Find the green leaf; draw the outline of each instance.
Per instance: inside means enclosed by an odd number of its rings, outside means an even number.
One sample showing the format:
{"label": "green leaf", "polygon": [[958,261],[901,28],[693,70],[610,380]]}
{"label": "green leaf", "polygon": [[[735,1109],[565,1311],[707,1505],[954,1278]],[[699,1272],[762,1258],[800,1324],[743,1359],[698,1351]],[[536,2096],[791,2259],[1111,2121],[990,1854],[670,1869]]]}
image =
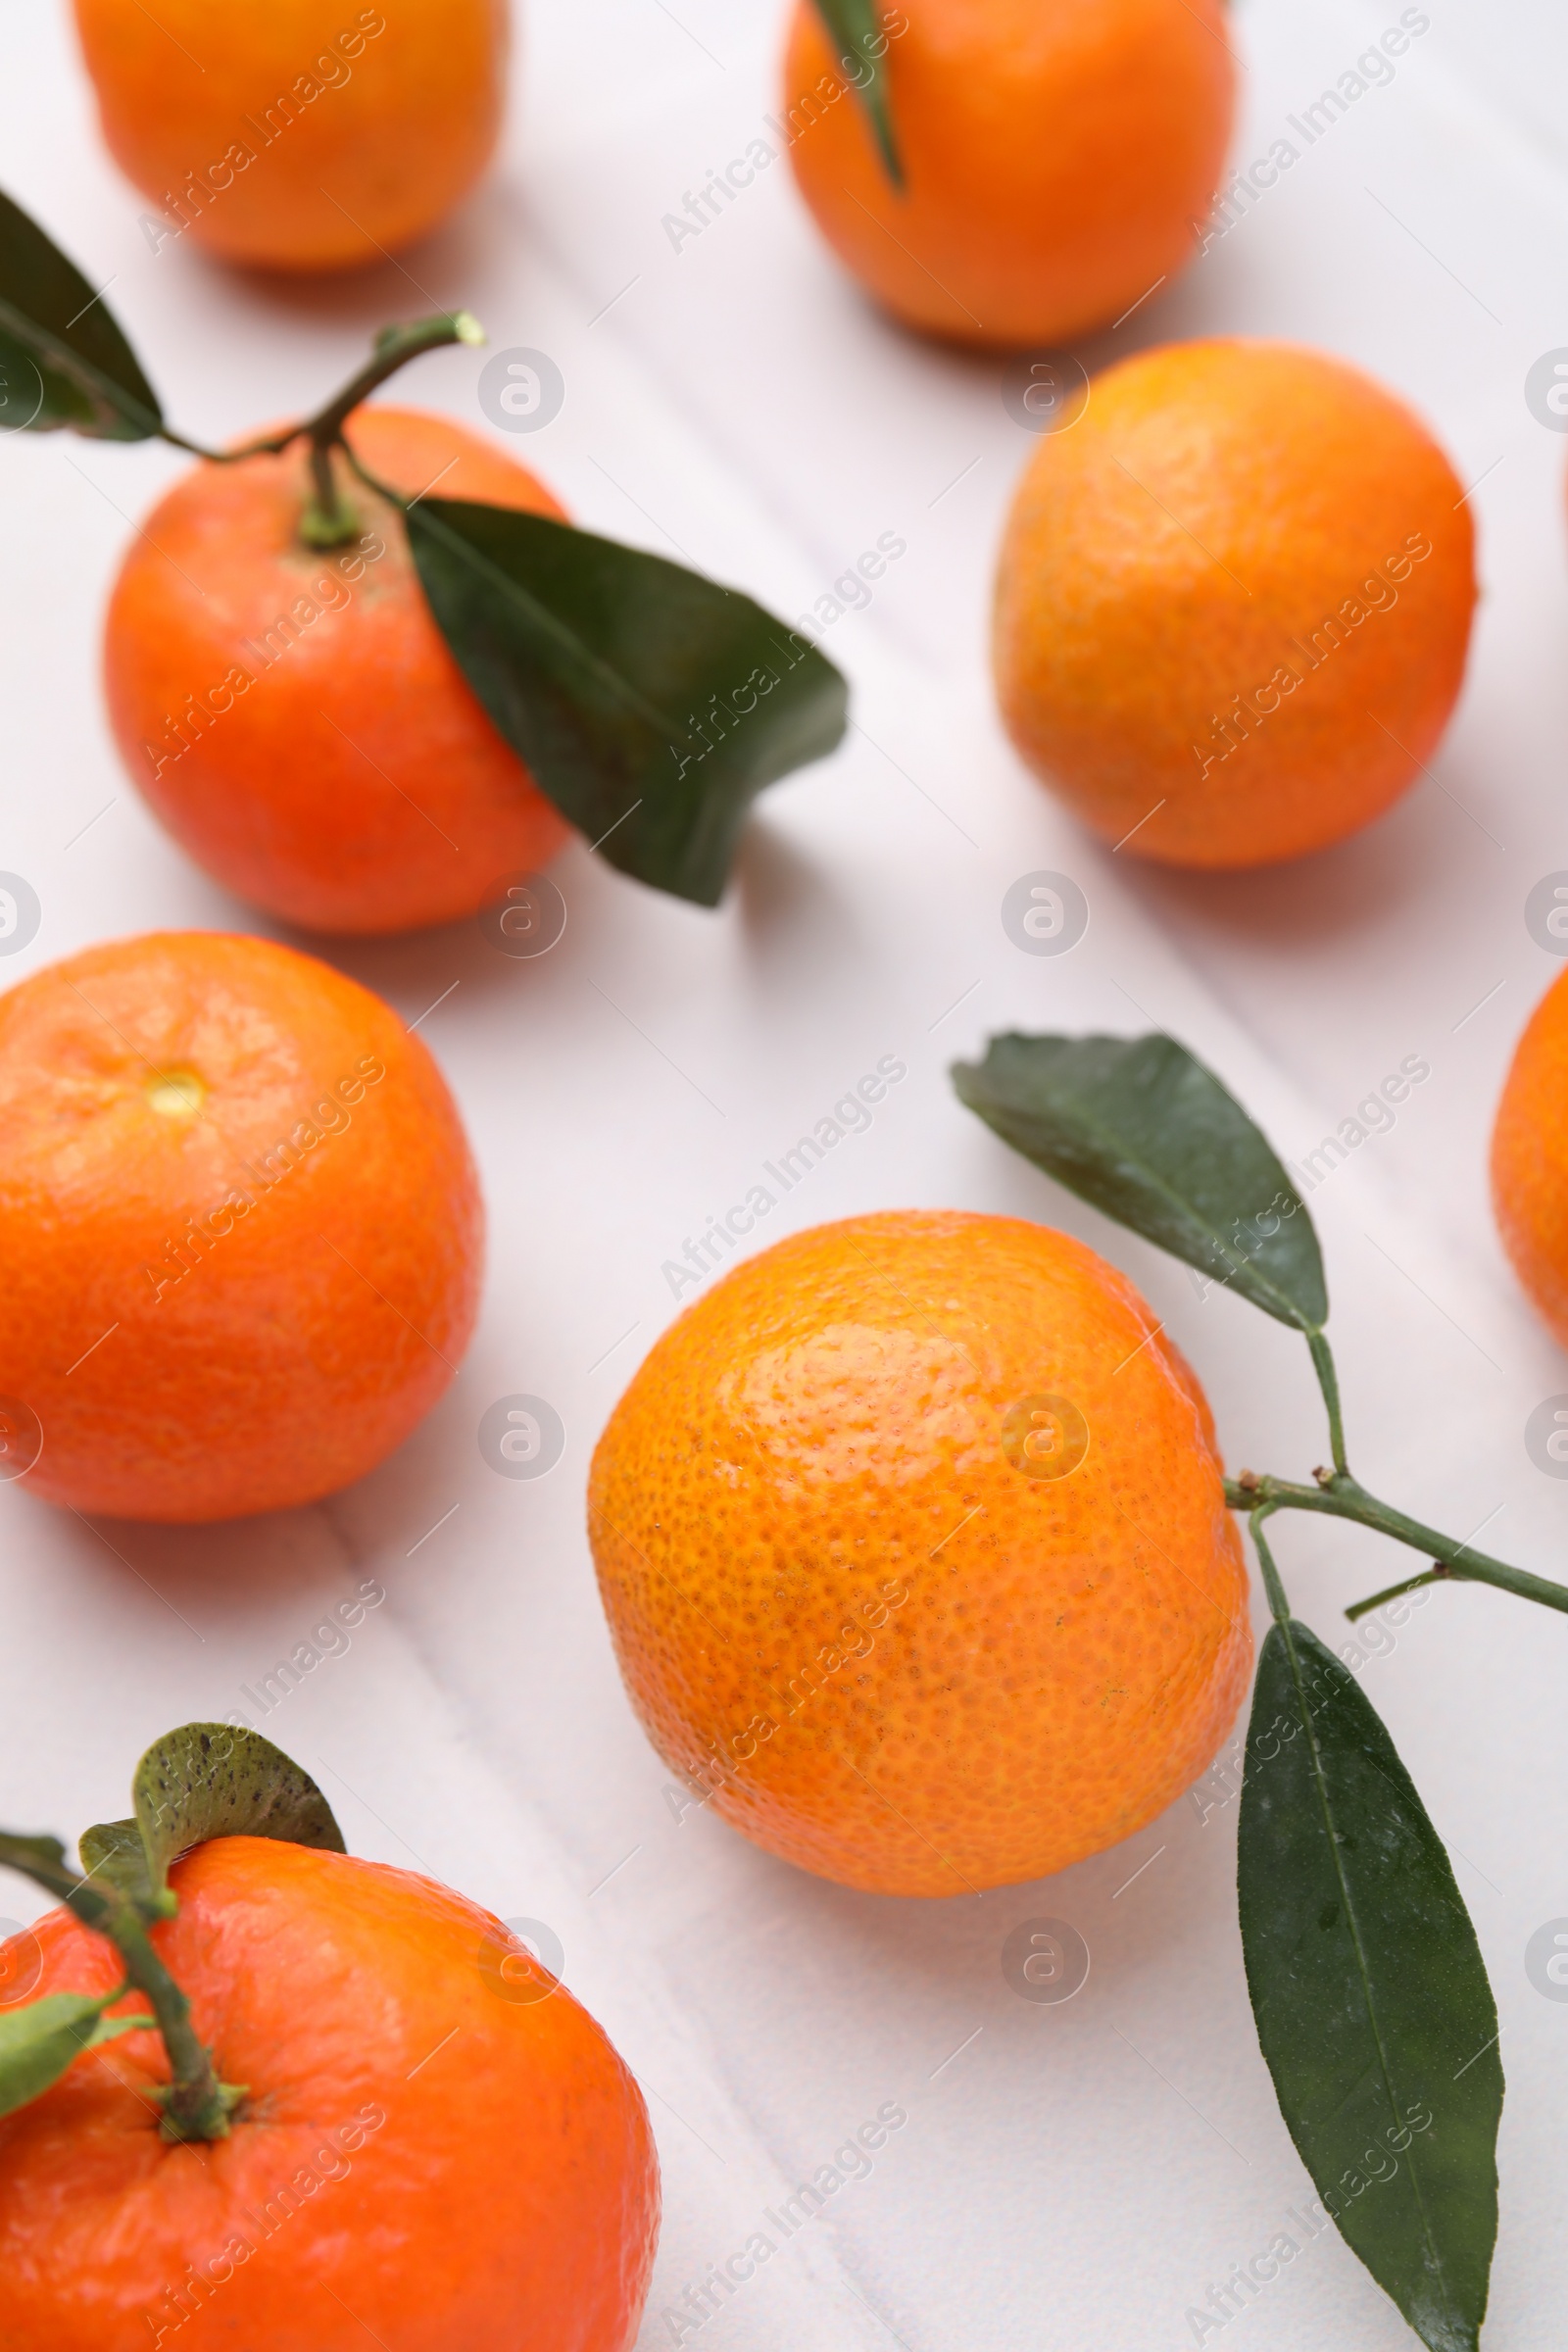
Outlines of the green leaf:
{"label": "green leaf", "polygon": [[89,1928],[102,1929],[113,1906],[113,1889],[105,1890],[83,1882],[81,1875],[68,1865],[62,1841],[50,1836],[19,1836],[0,1831],[0,1865],[24,1874],[64,1903]]}
{"label": "green leaf", "polygon": [[94,1826],[85,1833],[78,1843],[83,1874],[95,1884],[111,1884],[142,1906],[154,1898],[146,1847],[138,1821],[131,1819]]}
{"label": "green leaf", "polygon": [[1496,2013],[1476,1938],[1445,1851],[1386,1730],[1346,1666],[1294,1619],[1271,1629],[1259,1662],[1239,1821],[1239,1897],[1245,1963],[1259,2038],[1293,2140],[1343,2235],[1432,2352],[1475,2352],[1486,2305],[1498,2201],[1494,2150],[1503,2090]]}
{"label": "green leaf", "polygon": [[24,1835],[0,1832],[0,1864],[32,1875],[37,1872],[70,1880],[74,1878],[66,1861],[66,1850],[61,1840],[50,1835]]}
{"label": "green leaf", "polygon": [[406,512],[411,544],[425,595],[462,669],[498,728],[526,763],[540,787],[612,863],[645,882],[704,905],[717,904],[750,803],[766,784],[835,749],[845,730],[848,691],[841,672],[750,599],[660,558],[602,539],[547,517],[472,503],[423,498]]}
{"label": "green leaf", "polygon": [[0,2118],[39,2097],[59,2080],[80,2054],[130,2032],[149,2031],[154,2021],[146,2014],[109,2021],[101,2014],[108,2004],[122,1997],[122,1988],[101,1997],[70,1993],[52,1994],[18,2010],[0,2011]]}
{"label": "green leaf", "polygon": [[[888,35],[882,31],[875,0],[816,0],[818,11],[839,51],[842,67],[864,108],[892,183],[900,189],[906,184],[891,110],[886,63]],[[872,40],[881,40],[881,55],[873,53]]]}
{"label": "green leaf", "polygon": [[158,435],[163,421],[159,403],[123,334],[100,295],[28,216],[0,193],[0,429],[53,430],[68,427],[92,438],[137,442]]}
{"label": "green leaf", "polygon": [[[146,1752],[136,1770],[132,1795],[154,1896],[164,1893],[170,1866],[185,1851],[211,1838],[228,1836],[270,1838],[337,1852],[347,1850],[327,1801],[309,1775],[273,1744],[254,1732],[223,1724],[195,1723],[169,1734]],[[84,1842],[114,1838],[124,1825],[111,1824],[89,1833]]]}
{"label": "green leaf", "polygon": [[1011,1034],[992,1039],[983,1064],[956,1064],[952,1075],[959,1099],[1026,1157],[1096,1207],[1297,1329],[1315,1333],[1328,1318],[1328,1301],[1320,1250],[1308,1212],[1266,1139],[1220,1082],[1176,1042],[1158,1034],[1131,1040]]}

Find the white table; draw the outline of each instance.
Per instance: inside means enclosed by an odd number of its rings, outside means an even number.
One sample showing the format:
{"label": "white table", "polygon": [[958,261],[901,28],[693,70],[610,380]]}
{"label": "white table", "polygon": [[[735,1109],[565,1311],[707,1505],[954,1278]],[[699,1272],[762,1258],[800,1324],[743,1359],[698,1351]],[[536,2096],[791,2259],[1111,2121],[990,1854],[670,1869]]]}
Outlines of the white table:
{"label": "white table", "polygon": [[[1492,1230],[1483,1175],[1492,1109],[1517,1030],[1558,966],[1525,932],[1528,888],[1567,861],[1563,441],[1525,410],[1526,368],[1567,338],[1567,34],[1542,4],[1434,0],[1432,30],[1171,293],[1084,356],[1214,329],[1287,334],[1345,353],[1409,395],[1438,425],[1475,497],[1485,591],[1466,698],[1431,779],[1371,834],[1294,869],[1215,881],[1164,876],[1090,845],[1020,769],[997,728],[984,664],[989,575],[1004,506],[1031,445],[1003,407],[1001,363],[918,346],[872,317],[816,240],[781,163],[677,253],[660,220],[773,110],[779,8],[755,0],[538,0],[504,167],[464,218],[397,270],[300,292],[219,274],[183,243],[151,253],[98,139],[61,10],[11,29],[0,92],[5,179],[110,294],[178,422],[211,437],[301,411],[349,370],[379,321],[466,302],[499,347],[542,347],[567,386],[557,419],[518,447],[591,526],[684,556],[793,615],[886,530],[908,551],[825,642],[855,680],[858,729],[842,755],[766,797],[725,909],[710,916],[639,890],[573,848],[557,867],[571,921],[548,957],[509,961],[469,925],[338,956],[412,1017],[450,992],[423,1027],[468,1116],[492,1211],[491,1270],[480,1335],[452,1394],[398,1457],[349,1494],[291,1516],[212,1531],[95,1528],[0,1489],[0,1817],[65,1831],[123,1810],[128,1766],[149,1737],[193,1715],[222,1716],[359,1577],[380,1577],[389,1600],[266,1725],[323,1780],[355,1849],[428,1871],[560,1936],[568,1978],[649,2086],[668,2208],[645,2348],[672,2340],[661,2314],[885,2101],[909,2113],[875,2163],[701,2330],[717,2352],[1178,2352],[1208,2283],[1266,2245],[1307,2185],[1277,2114],[1246,2004],[1233,1893],[1235,1809],[1183,1802],[1136,1839],[1046,1885],[936,1904],[877,1900],[808,1879],[670,1799],[615,1676],[581,1526],[586,1461],[617,1392],[674,1306],[660,1264],[883,1053],[907,1059],[910,1080],[775,1213],[768,1234],[857,1209],[928,1202],[1050,1217],[1127,1265],[1202,1372],[1231,1460],[1300,1471],[1322,1451],[1307,1361],[1298,1342],[1057,1195],[956,1106],[943,1072],[998,1027],[1171,1027],[1222,1072],[1295,1159],[1413,1052],[1433,1077],[1311,1200],[1327,1250],[1354,1458],[1374,1486],[1551,1573],[1568,1496],[1525,1456],[1523,1422],[1568,1370],[1518,1296]],[[1560,2199],[1568,2017],[1525,1979],[1527,1937],[1568,1905],[1568,1627],[1489,1591],[1437,1592],[1364,1676],[1450,1845],[1497,1989],[1508,2082],[1490,2352],[1556,2348],[1568,2282]],[[43,925],[7,979],[103,936],[167,925],[267,926],[198,874],[153,825],[116,764],[96,687],[98,617],[128,526],[181,461],[53,437],[0,447],[7,738],[0,859],[39,891]],[[1395,6],[1252,0],[1237,24],[1250,74],[1238,158],[1253,156],[1399,12]],[[1319,2237],[1236,2323],[1255,2352],[1399,2352],[1413,2340],[1336,2236]],[[1298,1610],[1338,1642],[1343,1604],[1401,1571],[1369,1537],[1298,1520],[1279,1544]],[[1075,1922],[1094,1953],[1083,1994],[1057,2009],[1016,1999],[998,1965],[1007,1929],[1044,1912]],[[1019,955],[998,919],[1003,892],[1037,867],[1075,875],[1093,908],[1085,941],[1058,960]],[[481,1411],[515,1391],[546,1396],[565,1423],[564,1457],[536,1483],[495,1477],[474,1443]],[[473,352],[422,362],[396,393],[479,423]],[[0,1906],[27,1918],[36,1898],[8,1879]]]}

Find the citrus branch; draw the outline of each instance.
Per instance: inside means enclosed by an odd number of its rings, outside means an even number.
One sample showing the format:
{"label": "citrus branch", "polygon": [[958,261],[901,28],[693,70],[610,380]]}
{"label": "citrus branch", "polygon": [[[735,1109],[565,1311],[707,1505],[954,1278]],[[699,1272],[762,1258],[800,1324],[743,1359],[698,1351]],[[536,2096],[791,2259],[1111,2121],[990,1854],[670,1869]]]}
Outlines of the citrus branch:
{"label": "citrus branch", "polygon": [[1261,1519],[1280,1509],[1298,1509],[1350,1520],[1430,1555],[1432,1566],[1352,1605],[1345,1613],[1351,1622],[1401,1594],[1436,1582],[1459,1580],[1486,1584],[1568,1613],[1568,1589],[1473,1549],[1468,1541],[1456,1542],[1372,1495],[1348,1469],[1337,1371],[1325,1332],[1302,1324],[1328,1415],[1333,1466],[1315,1469],[1311,1486],[1243,1469],[1235,1481],[1225,1480],[1225,1498],[1230,1509],[1249,1513],[1272,1605],[1279,1579],[1258,1531]]}
{"label": "citrus branch", "polygon": [[146,2023],[160,2032],[170,2062],[172,2082],[157,2095],[163,2105],[162,2136],[175,2142],[215,2140],[228,2135],[230,2116],[247,2095],[246,2089],[221,2083],[192,2024],[189,2001],[153,1947],[148,1930],[152,1920],[172,1917],[177,1906],[172,1893],[139,1898],[107,1879],[100,1886],[68,1871],[56,1841],[13,1837],[0,1832],[0,1864],[25,1875],[61,1899],[87,1927],[113,1943],[122,1960],[126,1990],[140,1991],[154,2012]]}
{"label": "citrus branch", "polygon": [[465,311],[454,314],[439,314],[408,325],[384,327],[376,336],[373,357],[316,416],[295,428],[291,438],[305,431],[318,444],[328,444],[340,438],[345,418],[388,378],[410,361],[427,351],[457,343],[474,345],[484,342],[484,330],[470,314]]}
{"label": "citrus branch", "polygon": [[1346,1469],[1318,1469],[1313,1487],[1244,1469],[1236,1480],[1224,1482],[1228,1507],[1255,1516],[1260,1507],[1309,1511],[1353,1521],[1429,1555],[1435,1565],[1420,1575],[1354,1605],[1347,1614],[1352,1619],[1406,1591],[1437,1581],[1453,1580],[1482,1583],[1568,1613],[1568,1589],[1473,1549],[1469,1544],[1448,1537],[1373,1496]]}
{"label": "citrus branch", "polygon": [[1387,1588],[1348,1608],[1344,1614],[1352,1622],[1408,1592],[1437,1582],[1450,1580],[1455,1572],[1445,1563],[1434,1563],[1431,1568]]}
{"label": "citrus branch", "polygon": [[302,537],[318,549],[343,544],[358,533],[360,517],[338,489],[332,466],[331,450],[343,443],[343,428],[349,416],[377,388],[412,360],[428,351],[458,343],[473,345],[484,342],[484,331],[469,312],[460,311],[379,330],[371,358],[317,414],[279,431],[230,450],[214,450],[194,442],[166,425],[160,426],[160,438],[209,463],[228,466],[259,455],[278,455],[300,438],[309,438],[314,491],[301,522]]}

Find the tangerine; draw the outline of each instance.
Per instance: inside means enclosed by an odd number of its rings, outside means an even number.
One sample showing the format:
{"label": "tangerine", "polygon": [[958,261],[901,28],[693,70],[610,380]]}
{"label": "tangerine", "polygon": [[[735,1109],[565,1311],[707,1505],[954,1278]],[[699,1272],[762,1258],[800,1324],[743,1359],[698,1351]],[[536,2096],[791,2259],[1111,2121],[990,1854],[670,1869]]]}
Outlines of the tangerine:
{"label": "tangerine", "polygon": [[1520,1039],[1501,1094],[1492,1141],[1491,1171],[1494,1205],[1502,1241],[1525,1291],[1560,1344],[1568,1348],[1568,975],[1566,971],[1546,990]]}
{"label": "tangerine", "polygon": [[1246,1691],[1252,1651],[1241,1549],[1199,1384],[1129,1282],[1076,1239],[1022,1220],[951,1211],[862,1215],[793,1236],[734,1269],[660,1338],[610,1419],[592,1461],[588,1522],[611,1632],[633,1703],[662,1758],[746,1836],[792,1862],[852,1886],[897,1894],[944,1895],[1040,1877],[1124,1838],[1169,1804],[1211,1760]]}
{"label": "tangerine", "polygon": [[1433,755],[1461,688],[1476,592],[1472,525],[1462,486],[1439,444],[1402,403],[1355,368],[1320,353],[1280,343],[1217,338],[1147,351],[1094,378],[1088,407],[1069,428],[1043,438],[1020,482],[1005,527],[995,596],[994,663],[1004,718],[1022,758],[1090,828],[1130,854],[1185,867],[1246,867],[1303,855],[1348,835],[1390,808]]}
{"label": "tangerine", "polygon": [[[485,905],[506,873],[542,867],[570,830],[496,729],[460,670],[421,592],[402,519],[394,505],[356,483],[348,490],[366,527],[353,545],[327,554],[306,545],[299,525],[313,495],[307,445],[299,441],[284,452],[193,468],[159,502],[126,556],[111,598],[104,646],[110,718],[128,772],[161,820],[203,868],[238,896],[307,929],[347,934],[382,933],[457,919]],[[427,491],[563,518],[563,510],[535,476],[450,419],[374,405],[350,417],[347,437],[369,472],[409,498]]]}
{"label": "tangerine", "polygon": [[1195,253],[1194,223],[1209,215],[1232,126],[1236,76],[1222,0],[906,0],[882,13],[882,59],[905,185],[895,187],[852,83],[865,78],[836,54],[813,0],[797,0],[784,68],[783,105],[796,179],[822,231],[848,269],[896,318],[932,334],[988,347],[1065,343],[1114,318],[1178,271]]}
{"label": "tangerine", "polygon": [[363,1476],[409,1434],[452,1379],[477,1314],[484,1220],[473,1161],[456,1106],[429,1053],[377,996],[311,957],[261,939],[183,931],[101,945],[37,973],[0,998],[0,1392],[7,1404],[9,1462],[44,1497],[79,1510],[172,1522],[220,1519],[309,1501]]}
{"label": "tangerine", "polygon": [[388,13],[343,0],[270,0],[266,8],[215,11],[208,0],[163,0],[154,15],[134,0],[74,0],[77,27],[107,144],[124,175],[160,209],[141,222],[155,252],[178,234],[227,261],[270,270],[322,271],[373,263],[428,231],[460,202],[487,167],[500,133],[505,97],[509,22],[501,0],[415,0]]}
{"label": "tangerine", "polygon": [[[223,2079],[248,2090],[224,2139],[171,2145],[150,2092],[171,2078],[163,2040],[152,2029],[78,2058],[50,2091],[0,2121],[0,2261],[4,2262],[7,2352],[171,2352],[183,2328],[257,2352],[358,2352],[371,2340],[415,2352],[484,2343],[504,2352],[630,2352],[647,2289],[659,2221],[658,2166],[646,2110],[635,2082],[595,2021],[476,1904],[405,1870],[265,1838],[236,1836],[202,1844],[171,1873],[179,1915],[152,1930],[153,1944],[190,2001],[194,2025]],[[60,1908],[0,1952],[24,1951],[27,1993],[105,1992],[124,1979],[115,1948]]]}

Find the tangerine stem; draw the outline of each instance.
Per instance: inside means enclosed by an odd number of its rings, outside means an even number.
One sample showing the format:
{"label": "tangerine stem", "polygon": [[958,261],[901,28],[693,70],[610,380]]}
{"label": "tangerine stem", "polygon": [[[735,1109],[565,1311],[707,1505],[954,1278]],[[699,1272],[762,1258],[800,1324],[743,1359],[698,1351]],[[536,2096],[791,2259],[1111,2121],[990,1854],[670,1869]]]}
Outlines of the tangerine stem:
{"label": "tangerine stem", "polygon": [[313,493],[302,514],[299,526],[301,538],[311,547],[323,551],[349,542],[358,537],[362,520],[359,511],[341,491],[334,473],[332,444],[313,439],[310,454]]}
{"label": "tangerine stem", "polygon": [[161,2094],[164,2137],[172,2141],[215,2140],[228,2135],[230,2117],[247,2095],[246,2089],[220,2082],[210,2055],[191,2023],[190,2002],[151,1944],[147,1919],[172,1916],[172,1894],[149,1898],[145,1906],[106,1875],[98,1886],[66,1869],[56,1841],[20,1838],[0,1832],[0,1863],[29,1877],[62,1900],[84,1925],[114,1944],[123,1964],[125,1984],[121,1991],[139,1990],[154,2011],[147,2025],[160,2031],[170,2062],[172,2082]]}
{"label": "tangerine stem", "polygon": [[164,425],[160,436],[168,443],[214,464],[228,465],[258,455],[277,455],[302,436],[309,436],[315,450],[326,450],[341,439],[343,425],[351,412],[407,363],[424,352],[456,343],[478,344],[484,341],[483,329],[470,313],[440,314],[407,324],[384,327],[376,336],[372,357],[318,412],[273,435],[261,438],[229,450],[212,450]]}
{"label": "tangerine stem", "polygon": [[461,342],[471,345],[484,342],[484,331],[472,315],[463,310],[455,314],[440,314],[410,324],[383,328],[376,337],[373,357],[318,414],[295,428],[295,433],[307,432],[317,446],[327,446],[339,439],[346,417],[384,381],[413,359],[430,350]]}
{"label": "tangerine stem", "polygon": [[1253,1514],[1265,1503],[1272,1509],[1298,1509],[1349,1519],[1427,1554],[1437,1566],[1406,1584],[1355,1605],[1348,1615],[1357,1616],[1397,1592],[1438,1579],[1438,1571],[1450,1580],[1484,1583],[1560,1611],[1568,1612],[1568,1589],[1473,1549],[1467,1541],[1456,1541],[1379,1500],[1346,1471],[1319,1471],[1314,1487],[1244,1471],[1237,1481],[1226,1481],[1226,1501],[1232,1509]]}
{"label": "tangerine stem", "polygon": [[212,2141],[228,2135],[230,2116],[247,2095],[245,2089],[220,2083],[214,2069],[211,2054],[192,2027],[189,2000],[154,1950],[145,1927],[129,1904],[118,1905],[106,1929],[122,1954],[128,1982],[150,2002],[171,2062],[172,2082],[163,2095],[162,2137],[172,2142]]}

